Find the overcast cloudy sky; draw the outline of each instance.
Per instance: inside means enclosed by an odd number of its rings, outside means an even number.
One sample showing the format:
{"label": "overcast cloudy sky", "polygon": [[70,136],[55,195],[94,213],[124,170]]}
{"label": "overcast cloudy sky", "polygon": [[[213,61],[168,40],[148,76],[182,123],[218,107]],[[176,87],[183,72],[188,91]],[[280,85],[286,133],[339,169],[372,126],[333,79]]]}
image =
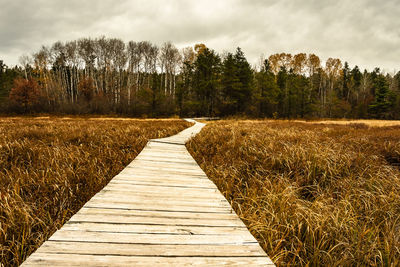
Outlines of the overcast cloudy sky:
{"label": "overcast cloudy sky", "polygon": [[120,38],[126,41],[132,40],[137,41],[148,40],[161,45],[164,41],[171,41],[180,48],[202,42],[219,52],[226,50],[233,51],[238,45],[242,48],[251,63],[256,63],[261,54],[268,55],[279,52],[296,53],[300,52],[315,53],[325,60],[329,57],[337,57],[348,61],[351,66],[356,65],[369,69],[378,66],[389,72],[400,69],[400,0],[286,0],[275,1],[265,0],[117,0],[0,0],[0,57],[9,65],[17,64],[19,56],[25,53],[29,54],[37,50],[42,45],[49,45],[58,40],[65,41],[85,37],[97,37],[102,35]]}

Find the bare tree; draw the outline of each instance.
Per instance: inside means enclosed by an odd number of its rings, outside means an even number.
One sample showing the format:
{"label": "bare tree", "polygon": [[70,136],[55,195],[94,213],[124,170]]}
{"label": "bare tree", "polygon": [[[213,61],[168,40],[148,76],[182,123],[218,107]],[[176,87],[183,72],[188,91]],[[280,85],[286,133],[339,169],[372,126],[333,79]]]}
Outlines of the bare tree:
{"label": "bare tree", "polygon": [[27,67],[32,64],[32,58],[29,56],[25,54],[19,57],[19,62],[24,69],[25,78],[27,81],[28,77],[27,72]]}
{"label": "bare tree", "polygon": [[165,68],[165,72],[164,89],[165,94],[170,94],[170,95],[175,93],[175,77],[177,69],[181,60],[181,56],[178,49],[170,42],[168,42],[163,44],[161,48],[160,59],[163,71]]}
{"label": "bare tree", "polygon": [[46,96],[46,98],[48,102],[48,104],[50,104],[50,100],[48,84],[48,66],[50,59],[50,49],[44,46],[42,46],[38,53],[33,54],[33,58],[35,67],[39,70],[39,79],[44,85]]}
{"label": "bare tree", "polygon": [[122,40],[116,39],[111,39],[110,41],[110,45],[112,49],[111,51],[112,67],[111,65],[112,71],[111,75],[113,81],[114,72],[118,73],[117,74],[116,84],[113,87],[114,103],[120,103],[123,80],[123,72],[125,68],[127,61],[127,56],[125,48],[125,44]]}
{"label": "bare tree", "polygon": [[95,51],[95,41],[89,38],[83,38],[78,40],[78,53],[82,60],[84,61],[85,65],[85,75],[92,78],[95,65],[96,56]]}

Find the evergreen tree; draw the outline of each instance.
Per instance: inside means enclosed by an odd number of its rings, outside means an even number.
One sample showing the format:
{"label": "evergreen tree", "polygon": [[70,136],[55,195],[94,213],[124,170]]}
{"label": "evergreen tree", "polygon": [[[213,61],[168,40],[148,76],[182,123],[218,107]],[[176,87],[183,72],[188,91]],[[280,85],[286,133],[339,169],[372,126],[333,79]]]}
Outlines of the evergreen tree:
{"label": "evergreen tree", "polygon": [[194,87],[199,105],[197,111],[198,115],[214,116],[217,112],[215,108],[217,100],[221,65],[221,60],[218,54],[213,50],[207,49],[209,48],[204,48],[201,53],[199,53],[197,58],[194,64],[195,65],[194,78]]}
{"label": "evergreen tree", "polygon": [[15,79],[22,76],[22,72],[18,67],[10,68],[1,60],[0,61],[0,108],[5,108],[8,104],[8,97],[12,87],[13,87]]}
{"label": "evergreen tree", "polygon": [[243,112],[248,104],[251,102],[252,93],[252,89],[251,85],[253,78],[253,73],[251,69],[250,65],[244,55],[244,54],[240,48],[237,49],[235,56],[235,60],[237,68],[237,75],[240,85],[239,91],[235,94],[238,101],[237,110],[239,112]]}
{"label": "evergreen tree", "polygon": [[270,65],[268,60],[266,58],[260,72],[256,73],[255,78],[257,91],[258,93],[259,113],[260,116],[267,116],[271,117],[277,114],[278,108],[278,104],[279,88],[276,83],[275,76],[271,70]]}
{"label": "evergreen tree", "polygon": [[279,91],[278,94],[278,113],[279,115],[283,115],[284,117],[288,117],[288,110],[287,105],[288,107],[288,101],[287,101],[289,93],[288,86],[287,87],[288,74],[287,70],[285,66],[282,66],[279,71],[276,78]]}
{"label": "evergreen tree", "polygon": [[252,95],[252,88],[253,74],[250,65],[247,61],[241,49],[237,48],[235,55],[229,53],[224,60],[222,67],[222,73],[221,84],[223,88],[224,98],[228,113],[240,113],[244,112],[246,108],[251,101]]}
{"label": "evergreen tree", "polygon": [[342,73],[342,91],[340,97],[347,100],[349,99],[350,89],[349,91],[350,75],[350,69],[347,61],[346,63],[345,61],[344,66]]}
{"label": "evergreen tree", "polygon": [[232,53],[228,53],[224,60],[222,64],[221,81],[222,90],[223,96],[223,108],[225,113],[230,114],[237,112],[238,103],[238,99],[237,95],[240,92],[241,86],[239,78],[237,74],[238,73],[236,61]]}
{"label": "evergreen tree", "polygon": [[375,101],[370,105],[369,106],[369,111],[373,118],[386,118],[388,114],[386,114],[393,103],[390,101],[393,99],[391,95],[392,95],[391,91],[389,91],[389,87],[387,82],[385,78],[381,73],[380,75],[379,70],[375,72],[376,76],[375,75],[374,83]]}

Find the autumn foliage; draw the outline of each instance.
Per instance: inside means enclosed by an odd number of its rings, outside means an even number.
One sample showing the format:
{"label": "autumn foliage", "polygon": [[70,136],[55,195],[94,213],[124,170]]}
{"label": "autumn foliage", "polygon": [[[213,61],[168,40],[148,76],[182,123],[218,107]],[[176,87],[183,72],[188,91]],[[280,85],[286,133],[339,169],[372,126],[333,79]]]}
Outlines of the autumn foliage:
{"label": "autumn foliage", "polygon": [[14,81],[14,85],[10,92],[9,97],[10,101],[11,101],[21,108],[23,112],[27,112],[32,111],[33,108],[39,103],[40,97],[39,85],[33,78],[27,79],[19,78]]}
{"label": "autumn foliage", "polygon": [[[41,88],[41,103],[35,111],[79,114],[86,113],[99,113],[103,114],[120,113],[135,116],[170,116],[177,115],[187,117],[210,116],[240,116],[286,118],[351,118],[400,119],[400,72],[390,74],[378,68],[366,70],[358,66],[351,67],[348,62],[332,57],[324,59],[313,53],[278,53],[267,56],[262,55],[257,65],[253,65],[248,61],[244,52],[239,47],[235,51],[219,53],[202,43],[180,49],[170,42],[159,45],[146,41],[130,41],[126,43],[121,39],[103,37],[97,38],[85,38],[64,42],[57,42],[49,46],[42,46],[40,50],[21,62],[23,68],[8,69],[4,64],[0,64],[0,112],[10,105],[4,96],[9,94],[11,87],[10,83],[16,76],[35,79]],[[20,112],[31,112],[35,97],[16,97],[20,107],[13,110]]]}

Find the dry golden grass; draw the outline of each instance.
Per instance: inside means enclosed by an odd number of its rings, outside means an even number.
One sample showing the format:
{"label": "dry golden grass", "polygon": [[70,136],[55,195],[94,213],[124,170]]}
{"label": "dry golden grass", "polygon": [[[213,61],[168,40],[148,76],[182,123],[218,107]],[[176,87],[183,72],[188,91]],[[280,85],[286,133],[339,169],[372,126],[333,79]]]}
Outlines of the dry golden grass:
{"label": "dry golden grass", "polygon": [[94,120],[82,119],[12,118],[1,118],[0,123],[0,253],[1,258],[0,265],[9,266],[15,266],[19,264],[68,219],[86,202],[97,192],[103,188],[111,178],[121,171],[142,150],[149,138],[159,138],[174,134],[191,125],[183,120],[116,120],[112,119]]}
{"label": "dry golden grass", "polygon": [[[315,121],[307,121],[307,123],[320,124],[330,124],[347,125],[351,126],[353,124],[363,124],[370,127],[383,127],[396,126],[400,126],[400,121],[396,120],[317,120]],[[295,122],[303,122],[301,121],[292,121]]]}
{"label": "dry golden grass", "polygon": [[207,174],[217,185],[275,263],[281,266],[291,265],[306,266],[364,266],[368,265],[387,266],[400,266],[400,127],[370,127],[361,123],[353,123],[349,125],[325,124],[275,121],[221,121],[208,124],[201,133],[187,144],[188,149]]}

